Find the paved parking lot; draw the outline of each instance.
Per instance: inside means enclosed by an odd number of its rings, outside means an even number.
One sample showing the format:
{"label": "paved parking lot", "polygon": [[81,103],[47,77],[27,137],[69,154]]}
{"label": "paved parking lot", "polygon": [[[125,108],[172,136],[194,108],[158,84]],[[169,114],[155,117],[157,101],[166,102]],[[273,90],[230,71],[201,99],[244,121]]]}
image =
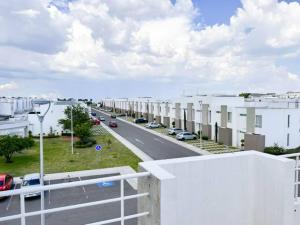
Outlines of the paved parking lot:
{"label": "paved parking lot", "polygon": [[[45,208],[47,209],[82,203],[120,197],[120,181],[108,183],[101,183],[79,187],[49,191],[45,192]],[[112,203],[84,208],[55,213],[46,215],[46,225],[80,225],[120,217],[120,202]],[[0,217],[17,214],[20,212],[20,203],[19,196],[15,196],[0,200]],[[40,199],[38,198],[26,200],[26,213],[40,209]],[[125,201],[125,215],[135,214],[137,209],[137,200],[135,199]],[[99,178],[105,176],[91,176],[89,177],[79,177],[68,179],[50,181],[51,184]],[[33,225],[40,225],[40,216],[26,218],[26,224]],[[136,191],[126,182],[124,182],[124,191],[125,195],[129,195],[136,194]],[[21,220],[15,220],[13,221],[0,222],[0,225],[19,225]],[[125,222],[126,225],[137,225],[137,220],[133,219]],[[121,223],[111,223],[111,225],[118,225]],[[118,175],[120,174],[111,174],[108,176]],[[19,188],[19,184],[14,188]],[[45,183],[48,185],[49,181]]]}

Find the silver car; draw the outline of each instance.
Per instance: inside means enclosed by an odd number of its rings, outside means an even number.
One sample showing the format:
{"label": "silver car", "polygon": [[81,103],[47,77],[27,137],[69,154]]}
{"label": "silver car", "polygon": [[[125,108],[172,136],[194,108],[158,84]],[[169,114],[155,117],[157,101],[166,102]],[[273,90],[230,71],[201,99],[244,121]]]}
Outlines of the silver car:
{"label": "silver car", "polygon": [[177,133],[176,138],[179,140],[193,140],[197,138],[196,135],[193,134],[189,132],[182,132],[178,134]]}
{"label": "silver car", "polygon": [[179,128],[171,128],[169,129],[168,130],[168,134],[171,135],[175,135],[180,133],[184,131],[183,130]]}
{"label": "silver car", "polygon": [[[24,176],[21,186],[21,189],[25,189],[33,187],[36,187],[41,185],[40,178],[40,174],[38,173],[34,173],[32,174],[28,174]],[[41,195],[41,192],[31,192],[24,195],[25,198],[36,197]]]}
{"label": "silver car", "polygon": [[147,128],[153,129],[154,128],[160,128],[161,126],[161,125],[154,122],[151,122],[147,124],[144,126]]}

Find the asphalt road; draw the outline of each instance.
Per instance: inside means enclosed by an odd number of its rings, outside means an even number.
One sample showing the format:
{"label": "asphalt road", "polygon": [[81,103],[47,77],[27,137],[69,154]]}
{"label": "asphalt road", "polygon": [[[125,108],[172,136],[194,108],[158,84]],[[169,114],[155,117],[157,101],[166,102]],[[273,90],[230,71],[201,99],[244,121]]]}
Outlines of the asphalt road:
{"label": "asphalt road", "polygon": [[[45,207],[46,209],[59,207],[76,204],[89,202],[120,197],[120,181],[116,182],[112,182],[110,186],[103,186],[100,184],[86,185],[86,186],[70,188],[66,189],[54,190],[50,192],[46,191],[45,194]],[[54,213],[46,215],[46,225],[80,225],[90,223],[97,222],[120,217],[120,202],[111,203],[78,209]],[[14,197],[0,200],[0,217],[17,214],[20,212],[20,201],[19,196],[12,196]],[[36,211],[40,209],[40,198],[33,198],[25,201],[26,212]],[[125,200],[125,215],[131,215],[137,212],[137,199]],[[69,179],[49,181],[52,183],[51,184],[99,178],[104,176],[91,176],[89,177],[80,177]],[[40,215],[26,218],[26,224],[31,225],[40,225]],[[136,194],[136,191],[126,182],[124,182],[124,196]],[[0,225],[20,225],[20,220],[0,222]],[[125,225],[137,225],[137,219],[133,219],[125,221]],[[120,225],[120,221],[114,223],[110,223],[110,225]],[[118,174],[111,174],[106,176],[120,175]],[[18,184],[16,188],[20,188]],[[50,183],[47,181],[46,185]]]}
{"label": "asphalt road", "polygon": [[[197,153],[181,146],[143,130],[138,128],[123,121],[117,120],[118,126],[117,128],[112,128],[114,131],[140,149],[146,154],[155,160],[177,158],[195,156],[201,155]],[[106,120],[104,122],[107,126],[111,119],[110,117],[98,110],[92,109],[92,112],[96,112],[97,116],[104,116]]]}

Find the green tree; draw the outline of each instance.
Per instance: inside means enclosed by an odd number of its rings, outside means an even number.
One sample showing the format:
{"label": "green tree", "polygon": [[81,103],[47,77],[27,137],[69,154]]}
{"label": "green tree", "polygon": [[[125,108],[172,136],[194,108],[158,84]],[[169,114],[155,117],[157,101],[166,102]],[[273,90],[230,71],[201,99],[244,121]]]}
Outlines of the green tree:
{"label": "green tree", "polygon": [[76,135],[80,140],[83,144],[84,143],[86,139],[90,137],[92,135],[91,132],[91,128],[90,130],[91,126],[89,122],[88,123],[84,123],[76,125],[74,129]]}
{"label": "green tree", "polygon": [[[71,110],[72,108],[73,120],[73,126],[74,128],[78,126],[79,125],[86,123],[89,123],[91,128],[91,125],[89,115],[85,110],[84,108],[79,105],[75,105],[77,106],[70,106],[66,108],[64,112],[66,117],[65,119],[60,119],[59,122],[63,127],[63,129],[71,129]],[[75,134],[76,136],[76,131]]]}
{"label": "green tree", "polygon": [[240,92],[239,97],[249,98],[251,94],[252,93],[241,93]]}
{"label": "green tree", "polygon": [[32,138],[28,137],[24,138],[16,136],[10,136],[6,135],[8,136],[1,136],[0,139],[0,156],[2,156],[5,158],[5,162],[8,163],[12,162],[12,157],[14,153],[20,152],[25,149],[27,149],[33,146],[34,144],[34,142]]}

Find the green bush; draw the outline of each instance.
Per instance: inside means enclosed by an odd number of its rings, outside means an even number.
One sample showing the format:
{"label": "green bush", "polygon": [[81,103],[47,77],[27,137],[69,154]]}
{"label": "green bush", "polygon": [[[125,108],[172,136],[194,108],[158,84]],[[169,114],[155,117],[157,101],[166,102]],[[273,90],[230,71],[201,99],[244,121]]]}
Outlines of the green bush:
{"label": "green bush", "polygon": [[286,151],[284,148],[280,147],[276,144],[274,146],[270,147],[266,147],[264,150],[264,152],[269,154],[276,155],[280,155],[285,153]]}
{"label": "green bush", "polygon": [[208,136],[202,136],[202,140],[209,140]]}
{"label": "green bush", "polygon": [[96,140],[90,137],[85,137],[85,138],[78,140],[80,141],[75,142],[74,146],[77,148],[84,148],[91,147],[97,143]]}

